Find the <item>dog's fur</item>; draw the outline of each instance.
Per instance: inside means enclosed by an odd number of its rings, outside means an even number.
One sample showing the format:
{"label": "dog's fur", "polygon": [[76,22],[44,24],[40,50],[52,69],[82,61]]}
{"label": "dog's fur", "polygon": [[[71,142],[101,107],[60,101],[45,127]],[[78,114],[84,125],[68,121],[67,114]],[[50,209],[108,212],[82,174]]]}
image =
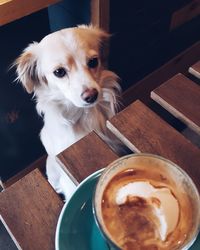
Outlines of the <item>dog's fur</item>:
{"label": "dog's fur", "polygon": [[[102,30],[89,26],[78,26],[80,27],[64,29],[46,36],[40,43],[33,43],[29,45],[15,62],[17,68],[18,80],[20,80],[28,93],[33,93],[37,103],[37,110],[44,120],[44,125],[40,134],[42,142],[49,156],[47,162],[47,173],[48,179],[57,192],[63,192],[68,199],[74,188],[73,184],[66,180],[67,176],[63,174],[61,169],[57,164],[55,160],[56,155],[93,130],[94,130],[117,151],[120,147],[117,141],[116,143],[111,134],[106,128],[106,120],[111,118],[115,114],[117,105],[117,100],[120,93],[120,87],[117,82],[118,78],[113,72],[104,69],[102,61],[104,56],[103,51],[104,44],[110,36]],[[98,98],[86,103],[87,97]],[[61,69],[60,74],[65,73],[62,77],[54,75]],[[94,89],[96,96],[94,96]]]}

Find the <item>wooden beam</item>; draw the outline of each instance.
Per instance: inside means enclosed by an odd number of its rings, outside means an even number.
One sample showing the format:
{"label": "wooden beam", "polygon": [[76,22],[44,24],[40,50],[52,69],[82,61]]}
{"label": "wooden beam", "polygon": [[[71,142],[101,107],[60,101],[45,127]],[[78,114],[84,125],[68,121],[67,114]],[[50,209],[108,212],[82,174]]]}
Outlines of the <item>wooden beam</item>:
{"label": "wooden beam", "polygon": [[91,0],[91,23],[96,26],[103,29],[108,32],[109,32],[109,15],[110,17],[109,8],[109,0]]}
{"label": "wooden beam", "polygon": [[60,0],[36,0],[32,1],[22,0],[0,0],[0,26],[11,22],[30,14],[34,12],[38,11],[43,8],[45,8],[52,4],[54,4]]}

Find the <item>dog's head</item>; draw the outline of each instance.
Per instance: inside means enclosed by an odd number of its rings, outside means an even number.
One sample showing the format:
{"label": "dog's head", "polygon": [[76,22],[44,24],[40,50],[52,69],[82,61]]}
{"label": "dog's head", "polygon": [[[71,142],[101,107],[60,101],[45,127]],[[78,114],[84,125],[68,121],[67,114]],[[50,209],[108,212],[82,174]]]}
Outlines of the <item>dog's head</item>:
{"label": "dog's head", "polygon": [[102,51],[102,45],[108,40],[109,36],[108,34],[101,30],[90,26],[78,26],[80,27],[64,29],[46,36],[40,43],[33,43],[28,46],[16,61],[18,80],[20,80],[28,93],[36,92],[36,95],[39,89],[45,88],[58,93],[72,102],[75,106],[82,107],[94,105],[101,94],[100,77],[103,68],[102,63],[103,54]]}

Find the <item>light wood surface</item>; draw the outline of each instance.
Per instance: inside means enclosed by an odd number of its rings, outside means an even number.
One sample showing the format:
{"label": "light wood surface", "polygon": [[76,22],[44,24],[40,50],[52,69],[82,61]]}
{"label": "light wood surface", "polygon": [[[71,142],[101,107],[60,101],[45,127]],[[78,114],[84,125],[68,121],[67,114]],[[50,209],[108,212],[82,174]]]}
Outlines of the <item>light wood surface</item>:
{"label": "light wood surface", "polygon": [[200,87],[195,83],[183,75],[182,74],[178,74],[151,92],[151,97],[169,112],[186,124],[189,127],[197,133],[200,134]]}

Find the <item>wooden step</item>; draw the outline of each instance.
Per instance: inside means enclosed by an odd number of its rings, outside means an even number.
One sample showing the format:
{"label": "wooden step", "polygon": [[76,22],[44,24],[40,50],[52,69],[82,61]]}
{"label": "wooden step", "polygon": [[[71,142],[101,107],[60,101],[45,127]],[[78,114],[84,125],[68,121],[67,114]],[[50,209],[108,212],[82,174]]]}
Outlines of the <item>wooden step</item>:
{"label": "wooden step", "polygon": [[37,168],[30,173],[2,192],[0,194],[0,216],[3,223],[7,229],[15,243],[18,249],[31,250],[36,250],[40,249],[45,250],[55,250],[55,232],[58,219],[61,210],[63,206],[63,203],[59,197],[54,191],[47,181]]}
{"label": "wooden step", "polygon": [[177,131],[163,120],[156,114],[141,102],[140,101],[136,101],[125,109],[119,113],[109,121],[108,121],[107,125],[110,130],[128,147],[135,152],[143,152],[156,154],[164,157],[172,161],[177,164],[185,170],[192,178],[200,191],[200,150],[189,141]]}
{"label": "wooden step", "polygon": [[107,165],[119,157],[110,149],[106,143],[102,141],[98,135],[92,132],[62,152],[57,156],[63,169],[66,172],[76,185],[82,181],[85,178],[96,171],[107,166]]}
{"label": "wooden step", "polygon": [[190,67],[189,68],[189,72],[193,75],[199,79],[200,79],[200,61],[197,62]]}
{"label": "wooden step", "polygon": [[197,133],[200,134],[200,97],[199,99],[200,93],[200,87],[195,83],[183,75],[182,74],[178,74],[151,92],[151,98],[154,100],[180,120]]}

